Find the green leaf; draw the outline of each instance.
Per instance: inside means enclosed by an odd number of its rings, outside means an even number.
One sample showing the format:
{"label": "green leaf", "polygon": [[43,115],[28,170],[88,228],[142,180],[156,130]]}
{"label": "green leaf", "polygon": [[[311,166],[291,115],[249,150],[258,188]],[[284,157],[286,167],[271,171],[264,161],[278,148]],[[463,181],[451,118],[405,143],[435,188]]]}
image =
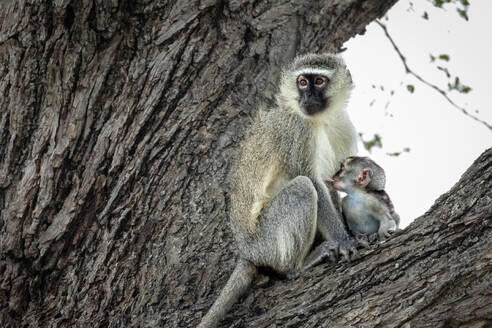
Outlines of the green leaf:
{"label": "green leaf", "polygon": [[442,71],[446,74],[447,78],[450,78],[451,76],[451,75],[448,70],[447,68],[441,66],[437,66],[437,70],[438,69]]}
{"label": "green leaf", "polygon": [[448,61],[450,60],[450,56],[446,54],[441,54],[440,56],[439,54],[439,59],[443,60]]}
{"label": "green leaf", "polygon": [[405,148],[402,149],[404,150],[397,152],[395,152],[385,153],[389,156],[397,157],[401,155],[402,153],[407,152],[407,153],[410,152],[410,148],[409,147],[405,147]]}
{"label": "green leaf", "polygon": [[445,3],[444,2],[443,0],[434,0],[434,6],[439,7],[443,7],[441,6]]}
{"label": "green leaf", "polygon": [[422,16],[423,19],[428,20],[429,18],[428,14],[425,10]]}
{"label": "green leaf", "polygon": [[362,137],[363,133],[359,133],[359,135],[363,144],[365,149],[370,152],[372,151],[370,150],[374,147],[382,148],[382,141],[381,137],[377,134],[375,134],[371,140],[367,141],[365,141]]}
{"label": "green leaf", "polygon": [[435,61],[436,57],[431,54],[430,55],[430,61],[433,62]]}
{"label": "green leaf", "polygon": [[455,77],[454,84],[448,83],[448,87],[449,91],[455,90],[461,93],[469,93],[472,89],[472,88],[468,86],[461,83],[459,77]]}
{"label": "green leaf", "polygon": [[412,85],[411,84],[407,85],[407,90],[411,93],[413,93],[415,89],[416,88]]}
{"label": "green leaf", "polygon": [[467,11],[468,10],[464,9],[465,10],[457,8],[457,11],[461,17],[467,21],[469,20],[467,13]]}
{"label": "green leaf", "polygon": [[433,2],[434,6],[441,8],[445,3],[449,3],[453,0],[434,0]]}

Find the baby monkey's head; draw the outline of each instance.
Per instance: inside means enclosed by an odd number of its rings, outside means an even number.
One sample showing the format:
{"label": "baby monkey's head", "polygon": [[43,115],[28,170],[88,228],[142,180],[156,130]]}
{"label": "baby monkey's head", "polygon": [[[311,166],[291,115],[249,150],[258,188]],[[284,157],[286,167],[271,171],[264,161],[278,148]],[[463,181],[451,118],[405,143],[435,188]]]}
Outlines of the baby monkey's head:
{"label": "baby monkey's head", "polygon": [[385,186],[385,172],[381,167],[372,160],[367,157],[349,157],[342,162],[339,171],[331,178],[327,180],[337,190],[347,192],[351,192],[354,188],[372,190],[384,190]]}

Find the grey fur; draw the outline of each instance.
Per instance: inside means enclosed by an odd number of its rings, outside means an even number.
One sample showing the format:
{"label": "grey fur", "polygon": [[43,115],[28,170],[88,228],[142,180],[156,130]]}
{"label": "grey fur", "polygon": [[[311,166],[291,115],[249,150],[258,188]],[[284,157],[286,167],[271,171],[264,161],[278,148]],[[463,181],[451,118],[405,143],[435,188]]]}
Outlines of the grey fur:
{"label": "grey fur", "polygon": [[[290,278],[296,277],[304,268],[314,265],[325,257],[332,257],[339,252],[349,259],[351,252],[355,253],[355,245],[345,229],[339,212],[334,205],[321,173],[333,175],[339,162],[356,151],[356,133],[343,109],[351,86],[350,75],[341,59],[332,54],[300,56],[283,71],[276,107],[266,110],[260,110],[246,134],[233,170],[231,189],[231,226],[238,248],[241,259],[257,267],[268,267]],[[299,93],[296,87],[297,79],[294,73],[300,69],[306,70],[312,67],[329,70],[331,84],[324,91],[330,100],[328,107],[318,114],[307,116],[301,109],[299,103]],[[229,281],[199,327],[214,327],[236,299],[239,293]],[[312,246],[317,230],[325,237],[324,247],[317,249],[315,255],[309,257],[309,263],[304,262]],[[332,149],[324,149],[320,142],[335,145]]]}

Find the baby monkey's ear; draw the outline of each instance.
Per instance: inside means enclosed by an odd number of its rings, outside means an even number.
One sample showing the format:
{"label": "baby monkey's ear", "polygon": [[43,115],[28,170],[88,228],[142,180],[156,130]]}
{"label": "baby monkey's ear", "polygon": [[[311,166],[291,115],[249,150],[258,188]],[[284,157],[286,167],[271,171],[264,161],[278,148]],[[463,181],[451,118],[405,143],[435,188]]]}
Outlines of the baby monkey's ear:
{"label": "baby monkey's ear", "polygon": [[356,184],[359,186],[363,188],[366,188],[369,183],[371,182],[372,178],[372,170],[369,168],[366,168],[362,169],[356,178]]}

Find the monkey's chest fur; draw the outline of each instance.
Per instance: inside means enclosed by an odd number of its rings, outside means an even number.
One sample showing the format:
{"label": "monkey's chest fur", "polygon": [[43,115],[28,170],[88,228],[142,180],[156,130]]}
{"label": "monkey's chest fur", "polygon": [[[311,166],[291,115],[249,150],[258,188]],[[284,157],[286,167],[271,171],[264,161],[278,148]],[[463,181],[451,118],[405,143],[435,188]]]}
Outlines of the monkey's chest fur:
{"label": "monkey's chest fur", "polygon": [[377,232],[379,227],[379,222],[372,216],[374,215],[372,210],[373,204],[378,201],[376,199],[372,199],[370,195],[363,197],[356,195],[354,196],[348,196],[343,199],[342,206],[346,221],[351,231],[355,234],[362,234],[369,235]]}
{"label": "monkey's chest fur", "polygon": [[254,122],[243,144],[234,175],[232,180],[231,201],[231,214],[233,231],[248,231],[253,234],[257,229],[258,219],[264,209],[268,204],[290,181],[298,176],[306,176],[312,180],[321,183],[323,178],[331,177],[337,170],[340,164],[346,157],[356,154],[356,134],[353,126],[346,116],[331,117],[328,124],[324,122],[311,122],[299,116],[276,111],[261,113]]}
{"label": "monkey's chest fur", "polygon": [[328,124],[319,124],[313,129],[314,135],[314,141],[316,145],[315,152],[315,163],[317,170],[317,174],[324,180],[334,175],[339,168],[342,161],[347,157],[355,155],[357,151],[356,142],[356,133],[351,123],[347,120],[340,120],[339,122]]}

